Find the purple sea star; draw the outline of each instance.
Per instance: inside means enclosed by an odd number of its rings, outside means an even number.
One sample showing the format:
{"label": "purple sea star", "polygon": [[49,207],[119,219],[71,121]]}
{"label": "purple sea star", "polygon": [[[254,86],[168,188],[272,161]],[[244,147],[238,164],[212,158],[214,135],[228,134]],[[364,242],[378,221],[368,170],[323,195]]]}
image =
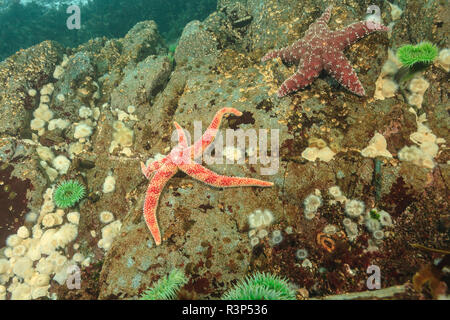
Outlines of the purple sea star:
{"label": "purple sea star", "polygon": [[297,63],[299,67],[297,72],[282,84],[278,92],[278,97],[282,97],[292,92],[300,89],[310,84],[319,76],[320,72],[324,69],[335,79],[342,85],[352,92],[360,96],[365,96],[365,91],[356,74],[349,62],[343,54],[343,50],[358,40],[371,33],[377,31],[388,31],[389,29],[385,26],[373,21],[362,21],[354,23],[341,30],[334,31],[330,31],[327,24],[331,15],[332,6],[329,6],[322,15],[322,16],[313,23],[306,32],[304,37],[290,46],[277,50],[272,51],[265,55],[262,59],[262,62],[273,58],[280,57],[284,63]]}

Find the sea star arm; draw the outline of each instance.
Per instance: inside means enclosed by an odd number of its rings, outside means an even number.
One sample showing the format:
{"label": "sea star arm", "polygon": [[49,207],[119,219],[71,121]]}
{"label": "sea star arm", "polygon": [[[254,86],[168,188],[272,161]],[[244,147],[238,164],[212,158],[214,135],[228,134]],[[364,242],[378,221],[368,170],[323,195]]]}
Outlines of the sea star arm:
{"label": "sea star arm", "polygon": [[141,170],[144,176],[148,179],[152,173],[160,168],[167,162],[167,158],[162,158],[164,159],[157,160],[152,162],[146,167],[144,163],[142,161],[140,162]]}
{"label": "sea star arm", "polygon": [[317,24],[323,24],[327,25],[327,24],[329,21],[331,16],[331,12],[333,8],[333,6],[328,6],[323,13],[316,21]]}
{"label": "sea star arm", "polygon": [[167,182],[177,171],[177,167],[172,164],[165,164],[157,171],[148,186],[144,203],[144,215],[145,221],[155,241],[156,245],[160,245],[161,241],[161,237],[159,228],[156,217],[156,211],[160,195],[164,187]]}
{"label": "sea star arm", "polygon": [[[301,66],[295,74],[283,82],[283,83],[278,91],[278,97],[282,97],[292,92],[300,89],[312,83],[315,78],[319,75],[322,68],[322,62],[318,59],[311,55],[302,59],[303,63],[301,63]],[[307,61],[308,63],[304,62]]]}
{"label": "sea star arm", "polygon": [[305,52],[305,45],[303,40],[299,40],[292,45],[276,50],[274,50],[266,54],[260,61],[263,62],[275,58],[280,57],[283,62],[289,64],[294,63],[298,63],[302,56]]}
{"label": "sea star arm", "polygon": [[237,116],[241,116],[242,112],[234,108],[223,108],[217,111],[211,123],[204,133],[200,139],[195,142],[191,147],[191,158],[194,159],[201,155],[208,145],[210,145],[214,140],[223,117],[225,114],[229,113],[233,114]]}
{"label": "sea star arm", "polygon": [[358,78],[356,73],[345,56],[343,55],[341,51],[336,50],[329,54],[333,60],[328,60],[329,62],[324,65],[325,70],[335,79],[342,85],[352,92],[360,96],[365,96],[365,91],[361,83]]}
{"label": "sea star arm", "polygon": [[341,51],[355,42],[360,39],[371,33],[378,31],[388,31],[389,29],[385,26],[373,21],[361,21],[352,24],[343,29],[335,31],[332,33],[335,39],[336,49]]}
{"label": "sea star arm", "polygon": [[192,163],[180,165],[179,167],[182,171],[196,179],[212,186],[219,187],[228,187],[251,186],[257,186],[266,187],[273,186],[274,183],[251,178],[233,177],[219,175],[197,163],[191,162]]}
{"label": "sea star arm", "polygon": [[176,128],[178,135],[178,142],[181,147],[186,148],[188,147],[186,136],[182,127],[176,122],[174,122],[174,124]]}

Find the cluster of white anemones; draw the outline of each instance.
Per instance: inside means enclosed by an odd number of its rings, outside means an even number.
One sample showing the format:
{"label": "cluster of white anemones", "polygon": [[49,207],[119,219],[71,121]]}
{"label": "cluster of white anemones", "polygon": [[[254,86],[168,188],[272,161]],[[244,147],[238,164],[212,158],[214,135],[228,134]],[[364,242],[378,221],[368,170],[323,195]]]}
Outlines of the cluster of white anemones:
{"label": "cluster of white anemones", "polygon": [[[120,231],[122,224],[120,220],[114,220],[114,214],[109,211],[102,211],[99,215],[99,219],[102,224],[107,224],[101,229],[102,238],[97,242],[98,247],[104,249],[102,250],[107,251],[110,249],[114,239],[117,237]],[[93,236],[95,236],[95,232],[93,232]]]}
{"label": "cluster of white anemones", "polygon": [[369,145],[361,151],[361,155],[365,157],[368,157],[373,158],[381,156],[383,157],[392,158],[392,154],[387,150],[387,144],[386,140],[384,136],[377,132],[376,131],[373,137],[369,142]]}
{"label": "cluster of white anemones", "polygon": [[[26,216],[26,223],[35,224],[31,227],[21,226],[16,233],[9,236],[6,242],[6,248],[2,251],[6,259],[0,259],[0,300],[6,298],[7,293],[11,293],[11,299],[35,299],[43,297],[56,298],[49,294],[50,281],[54,280],[61,285],[66,281],[68,274],[67,269],[74,264],[80,263],[86,266],[90,264],[90,259],[77,252],[71,257],[66,254],[66,247],[78,237],[78,225],[80,216],[78,212],[71,212],[66,215],[63,209],[55,209],[52,197],[53,189],[48,187],[44,195],[44,201],[38,214],[31,212]],[[72,249],[77,250],[80,245],[74,244]]]}
{"label": "cluster of white anemones", "polygon": [[[103,227],[101,231],[102,237],[97,243],[98,247],[104,249],[102,250],[108,251],[111,247],[113,241],[118,235],[122,226],[122,224],[120,220],[116,220],[112,222],[111,222],[104,227]],[[105,212],[103,212],[103,219],[105,219]]]}
{"label": "cluster of white anemones", "polygon": [[[6,299],[7,294],[11,294],[11,299],[16,300],[22,299],[26,300],[45,297],[55,299],[56,295],[50,295],[49,290],[51,280],[56,281],[59,285],[63,285],[67,279],[71,267],[75,265],[88,266],[92,259],[77,251],[81,247],[75,241],[78,235],[78,225],[80,221],[80,212],[73,211],[66,214],[64,210],[55,208],[53,200],[53,188],[48,188],[44,194],[44,201],[40,209],[39,213],[31,212],[25,218],[27,225],[19,228],[16,234],[10,235],[7,239],[3,254],[6,258],[0,258],[0,300]],[[122,225],[120,220],[114,220],[114,214],[109,211],[102,211],[99,215],[100,222],[105,225],[101,230],[102,237],[98,242],[98,247],[106,251],[109,250],[115,237],[119,234]],[[73,256],[68,255],[68,246],[72,244]],[[96,232],[91,232],[95,238]]]}
{"label": "cluster of white anemones", "polygon": [[434,158],[438,153],[440,144],[446,143],[445,139],[436,137],[428,127],[423,123],[427,121],[425,113],[418,117],[414,110],[409,110],[416,115],[417,131],[411,134],[410,137],[411,141],[415,143],[415,145],[403,147],[399,152],[398,156],[401,161],[410,161],[416,165],[431,169],[435,167]]}
{"label": "cluster of white anemones", "polygon": [[36,151],[40,159],[40,164],[45,170],[51,182],[55,181],[59,174],[63,175],[67,173],[71,165],[71,161],[66,157],[62,155],[55,156],[51,148],[44,146],[39,145],[36,149]]}
{"label": "cluster of white anemones", "polygon": [[408,88],[411,93],[408,97],[408,103],[420,109],[422,106],[423,100],[423,96],[425,92],[428,88],[430,84],[429,83],[426,79],[421,76],[416,76],[416,77],[412,79],[410,83]]}
{"label": "cluster of white anemones", "polygon": [[[60,129],[64,130],[71,124],[68,120],[57,118],[59,119],[53,119],[54,114],[51,110],[49,106],[54,89],[53,83],[49,83],[44,85],[40,91],[40,103],[37,109],[34,110],[33,114],[34,118],[31,120],[30,126],[31,130],[36,131],[38,136],[41,136],[45,133],[46,129],[51,130]],[[34,89],[27,90],[30,97],[35,97],[38,92]],[[62,94],[58,94],[56,99],[59,101],[64,101],[64,97]],[[37,142],[37,137],[33,132],[33,140]]]}
{"label": "cluster of white anemones", "polygon": [[345,229],[348,237],[351,242],[357,237],[358,233],[358,227],[357,223],[351,220],[352,218],[357,219],[363,214],[365,209],[365,205],[362,201],[354,199],[348,199],[345,203],[345,213],[350,218],[344,218],[343,223]]}
{"label": "cluster of white anemones", "polygon": [[348,200],[347,199],[343,194],[339,186],[333,186],[328,189],[329,194],[335,199],[330,201],[331,204],[335,204],[337,202],[344,203]]}
{"label": "cluster of white anemones", "polygon": [[130,148],[132,146],[134,137],[134,133],[133,129],[129,128],[125,123],[130,123],[131,126],[138,118],[134,114],[136,107],[131,105],[127,107],[128,113],[122,110],[118,109],[113,109],[112,114],[117,116],[118,120],[113,123],[113,130],[114,128],[113,137],[109,149],[109,153],[113,153],[116,148],[121,148],[120,152],[127,156],[131,156],[132,152]]}
{"label": "cluster of white anemones", "polygon": [[332,160],[335,154],[327,145],[323,139],[316,138],[312,138],[308,140],[309,146],[301,153],[302,157],[309,161],[315,162],[317,159],[321,161],[328,162]]}
{"label": "cluster of white anemones", "polygon": [[364,218],[364,222],[367,229],[372,235],[372,239],[368,239],[368,246],[367,251],[372,252],[378,250],[378,246],[385,237],[387,233],[382,229],[388,228],[393,226],[393,222],[391,217],[389,213],[383,210],[379,210],[375,208],[368,210],[367,211]]}
{"label": "cluster of white anemones", "polygon": [[268,231],[265,229],[273,223],[274,219],[272,212],[267,209],[263,210],[258,209],[249,215],[248,220],[250,229],[249,234],[250,242],[253,247],[257,245],[261,239],[265,238],[268,234]]}
{"label": "cluster of white anemones", "polygon": [[[66,174],[72,162],[66,156],[62,155],[55,156],[54,151],[60,149],[59,145],[51,148],[43,146],[39,143],[38,136],[42,136],[47,130],[52,130],[59,129],[64,130],[71,126],[70,121],[63,119],[53,119],[54,114],[49,106],[54,89],[53,83],[48,83],[41,88],[40,93],[40,103],[38,107],[33,113],[34,118],[31,121],[30,126],[31,130],[38,132],[32,134],[32,140],[38,145],[36,149],[37,153],[40,158],[40,164],[45,170],[51,182],[55,181],[58,176]],[[81,153],[83,149],[83,145],[92,134],[94,125],[95,126],[100,114],[100,109],[96,108],[92,109],[82,105],[79,111],[79,116],[84,119],[79,123],[73,124],[74,128],[74,138],[79,141],[70,144],[67,149],[69,154],[69,158],[73,159],[75,155]],[[64,95],[60,93],[56,97],[55,103],[61,103],[65,101]],[[63,66],[58,66],[60,71],[55,70],[55,75],[59,78],[64,70]],[[32,97],[37,95],[36,89],[30,89],[27,94]],[[63,64],[67,62],[67,57],[65,57]],[[93,119],[88,118],[93,116]]]}
{"label": "cluster of white anemones", "polygon": [[311,194],[307,196],[304,200],[304,214],[306,219],[310,220],[314,218],[316,214],[318,209],[322,204],[322,200],[320,192],[317,188],[314,194]]}
{"label": "cluster of white anemones", "polygon": [[92,100],[91,102],[91,106],[82,105],[78,110],[79,122],[74,123],[73,138],[78,141],[70,143],[68,150],[70,158],[75,158],[74,157],[82,152],[84,148],[84,146],[90,142],[90,138],[94,132],[94,129],[100,116],[100,107],[94,107]]}
{"label": "cluster of white anemones", "polygon": [[375,89],[374,98],[377,100],[383,100],[394,97],[399,87],[397,83],[394,81],[394,77],[397,72],[402,65],[398,59],[395,53],[392,49],[388,49],[388,58],[384,64],[382,68],[381,72],[375,84]]}

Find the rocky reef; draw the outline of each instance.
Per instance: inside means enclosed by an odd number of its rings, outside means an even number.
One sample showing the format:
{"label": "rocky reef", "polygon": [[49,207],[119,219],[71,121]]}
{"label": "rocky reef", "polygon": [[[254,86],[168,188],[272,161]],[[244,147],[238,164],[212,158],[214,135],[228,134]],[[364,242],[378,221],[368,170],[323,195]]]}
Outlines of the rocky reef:
{"label": "rocky reef", "polygon": [[[379,266],[382,289],[397,288],[391,298],[437,298],[447,294],[448,272],[431,291],[415,284],[412,277],[425,267],[439,263],[450,247],[449,185],[450,179],[448,73],[444,56],[409,77],[398,78],[401,69],[394,52],[400,45],[428,40],[442,49],[448,48],[447,22],[448,8],[439,2],[399,1],[395,7],[386,1],[374,1],[380,8],[381,20],[391,31],[369,34],[344,51],[366,92],[364,98],[351,93],[325,72],[305,88],[279,99],[276,90],[298,68],[276,59],[260,62],[266,52],[293,44],[326,9],[318,1],[256,0],[219,0],[217,10],[203,21],[191,21],[185,28],[172,57],[154,21],[141,21],[121,39],[96,38],[73,49],[48,40],[10,56],[0,66],[0,299],[135,299],[174,268],[183,270],[188,280],[179,293],[186,299],[219,299],[235,282],[251,272],[262,271],[286,277],[295,287],[298,299],[334,297],[343,298],[346,294],[367,291],[368,266]],[[162,245],[156,246],[141,213],[148,181],[141,173],[140,162],[160,158],[172,149],[173,120],[193,134],[195,120],[207,126],[217,110],[226,106],[243,112],[242,117],[230,116],[223,120],[221,129],[277,129],[279,134],[279,168],[272,175],[260,175],[265,165],[247,160],[256,151],[247,146],[235,151],[245,158],[244,163],[207,165],[212,171],[229,176],[260,178],[275,183],[271,188],[213,188],[179,172],[167,184],[160,197],[157,215],[162,234]],[[364,19],[367,8],[373,1],[335,1],[328,28],[335,30]],[[71,179],[86,186],[86,197],[74,207],[66,210],[55,208],[51,195],[60,182]],[[73,263],[80,269],[81,288],[71,290],[65,283]]]}

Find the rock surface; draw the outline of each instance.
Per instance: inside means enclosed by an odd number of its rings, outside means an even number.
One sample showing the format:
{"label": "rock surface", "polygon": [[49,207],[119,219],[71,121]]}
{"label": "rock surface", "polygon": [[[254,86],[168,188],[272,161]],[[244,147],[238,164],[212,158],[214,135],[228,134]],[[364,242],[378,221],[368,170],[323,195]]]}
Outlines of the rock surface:
{"label": "rock surface", "polygon": [[[298,288],[305,288],[311,297],[366,290],[367,266],[374,264],[382,269],[384,287],[406,283],[421,266],[438,257],[435,253],[410,246],[415,243],[430,248],[446,248],[449,242],[448,216],[449,152],[444,143],[440,144],[431,170],[397,158],[403,146],[414,145],[409,136],[418,130],[418,118],[409,109],[407,83],[402,84],[393,98],[374,100],[375,83],[388,56],[388,49],[407,43],[405,32],[448,48],[439,26],[441,5],[435,2],[424,9],[425,1],[414,1],[405,5],[402,19],[394,24],[392,34],[378,33],[365,37],[345,52],[368,94],[357,98],[324,73],[308,87],[282,99],[276,97],[277,88],[298,66],[285,66],[279,59],[260,63],[260,58],[269,50],[286,46],[300,37],[325,8],[312,1],[242,1],[220,0],[217,11],[202,22],[194,21],[187,25],[179,42],[173,65],[153,22],[137,24],[124,39],[96,39],[70,52],[63,77],[55,83],[52,106],[58,117],[69,119],[72,125],[62,131],[63,141],[45,139],[46,145],[57,153],[72,156],[70,171],[57,179],[79,177],[87,184],[88,197],[80,203],[80,230],[76,241],[92,259],[92,266],[83,268],[83,275],[94,279],[85,290],[71,291],[53,284],[52,289],[61,298],[135,299],[157,280],[175,268],[183,269],[189,281],[182,292],[198,299],[218,299],[236,280],[257,269],[286,276]],[[273,188],[212,188],[181,173],[171,179],[162,193],[157,214],[163,242],[156,247],[142,217],[142,207],[148,182],[140,171],[139,162],[171,151],[174,120],[193,135],[195,121],[200,121],[205,131],[216,111],[223,107],[234,107],[243,112],[243,116],[223,119],[220,133],[225,137],[225,129],[268,129],[269,136],[279,131],[279,162],[273,175],[262,175],[264,164],[249,164],[248,155],[255,151],[245,146],[245,164],[213,164],[206,167],[223,175],[252,177],[273,182]],[[422,74],[430,83],[421,109],[416,109],[417,115],[426,114],[426,124],[434,135],[449,142],[447,73],[436,65],[430,65]],[[343,221],[346,216],[345,203],[334,200],[327,190],[338,185],[345,198],[363,200],[365,207],[388,211],[393,219],[393,226],[384,230],[384,239],[376,242],[360,218],[357,239],[349,240]],[[48,57],[39,74],[26,78],[27,74],[18,63],[8,67],[22,88],[38,87],[52,80],[49,76],[60,61],[61,50],[51,46],[45,50]],[[363,18],[370,1],[348,1],[334,7],[329,29],[341,28]],[[276,220],[265,230],[269,233],[254,246],[250,243],[248,216],[257,209],[269,209]],[[97,215],[108,209],[123,225],[107,253],[98,246],[103,226]],[[364,158],[361,153],[376,132],[383,134],[393,158]],[[0,126],[2,134],[16,135],[29,119],[23,102],[15,120]],[[302,155],[307,147],[328,148],[335,154],[331,161],[309,161]],[[313,220],[306,218],[304,200],[309,194],[321,194],[322,204]],[[74,125],[84,122],[94,129],[92,135],[81,142],[73,137]],[[128,128],[133,131],[132,142],[110,149],[113,140],[124,139]],[[98,111],[98,117],[81,118],[77,112],[82,105]],[[116,181],[113,193],[102,192],[107,175],[113,175]],[[383,2],[380,6],[384,25],[391,23],[390,7]],[[297,249],[306,249],[311,266],[306,266],[296,256]],[[30,191],[33,199],[42,200],[42,187]],[[3,98],[0,109],[7,117],[11,111]],[[275,243],[272,238],[273,231],[281,231],[282,241]],[[54,102],[58,92],[67,96],[64,102]],[[82,144],[80,152],[73,153],[69,145]],[[9,141],[4,143],[0,153],[14,147]],[[424,24],[412,23],[419,11]],[[323,232],[329,224],[337,230],[330,234]],[[30,101],[29,112],[38,105]]]}

